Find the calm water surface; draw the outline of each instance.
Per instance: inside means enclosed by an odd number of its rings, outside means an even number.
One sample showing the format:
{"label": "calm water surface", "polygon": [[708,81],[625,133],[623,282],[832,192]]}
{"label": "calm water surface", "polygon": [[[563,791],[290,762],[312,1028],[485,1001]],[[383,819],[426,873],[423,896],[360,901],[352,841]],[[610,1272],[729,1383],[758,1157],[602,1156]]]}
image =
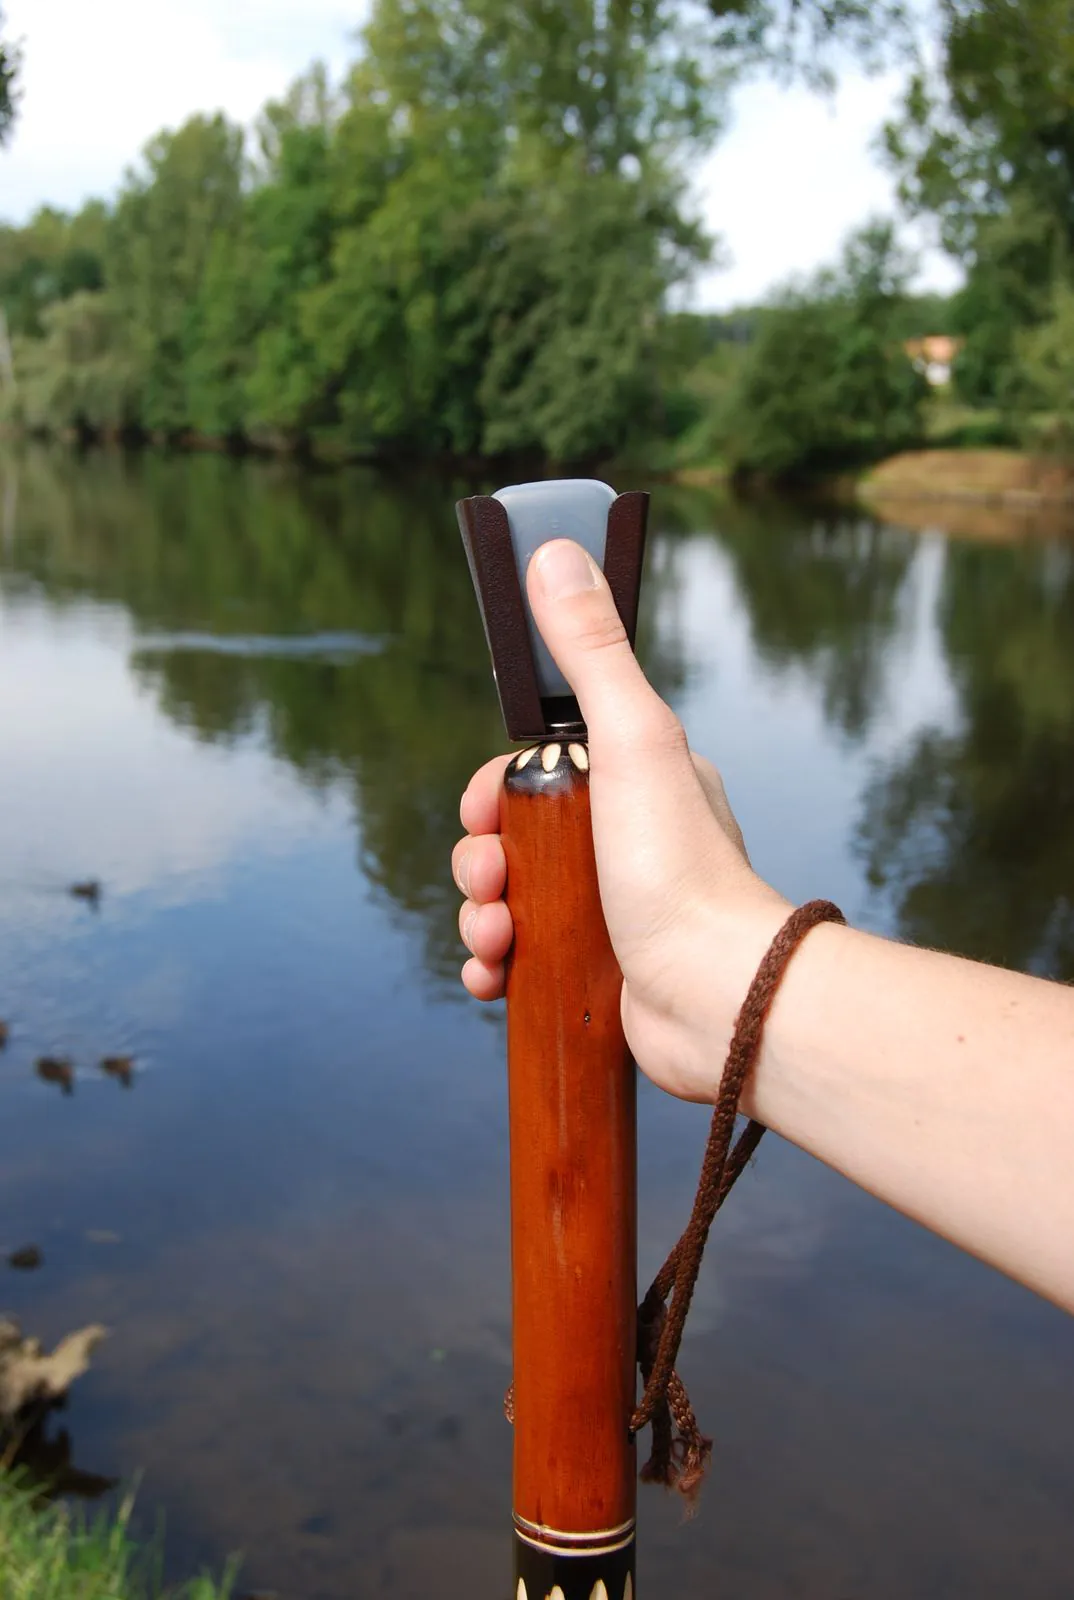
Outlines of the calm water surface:
{"label": "calm water surface", "polygon": [[[99,1319],[113,1334],[48,1437],[76,1487],[140,1473],[142,1525],[165,1513],[175,1573],[244,1550],[243,1584],[297,1600],[496,1596],[507,1593],[510,1440],[500,1403],[510,1373],[503,1018],[462,998],[449,859],[461,786],[503,739],[450,502],[456,485],[389,485],[359,474],[303,479],[278,468],[207,461],[29,455],[0,459],[0,1012],[13,1026],[0,1066],[0,1246],[40,1245],[40,1272],[0,1271],[0,1302],[46,1339]],[[793,899],[830,895],[860,924],[1068,979],[1074,977],[1074,546],[1055,540],[986,545],[788,508],[747,509],[671,491],[657,495],[640,649],[650,673],[724,772],[758,868]],[[695,1521],[654,1490],[641,1493],[640,1580],[647,1597],[860,1600],[1070,1596],[1074,1582],[1074,1324],[773,1139],[717,1225],[681,1363],[717,1457]],[[651,1272],[686,1218],[708,1118],[644,1088],[641,1098],[641,1277]],[[33,1075],[39,1053],[71,1053],[79,1073],[69,1098]],[[121,1051],[138,1057],[131,1089],[98,1074],[97,1058]],[[97,911],[64,891],[88,875],[105,884]]]}

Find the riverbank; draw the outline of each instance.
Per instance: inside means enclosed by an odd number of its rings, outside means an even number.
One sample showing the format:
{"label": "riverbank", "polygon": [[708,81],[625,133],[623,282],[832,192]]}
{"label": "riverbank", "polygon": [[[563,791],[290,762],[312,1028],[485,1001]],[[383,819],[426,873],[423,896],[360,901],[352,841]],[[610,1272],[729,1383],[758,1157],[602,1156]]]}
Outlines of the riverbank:
{"label": "riverbank", "polygon": [[1074,466],[1055,459],[1004,448],[980,449],[929,449],[902,453],[876,465],[856,481],[856,496],[870,504],[884,505],[893,501],[947,500],[1030,510],[1045,507],[1070,507],[1074,513]]}
{"label": "riverbank", "polygon": [[[925,530],[940,521],[947,532],[968,537],[1004,537],[1035,531],[1059,531],[1074,525],[1074,464],[1001,446],[981,448],[928,448],[902,452],[871,467],[792,484],[773,483],[754,487],[864,506],[879,516]],[[112,451],[147,450],[178,454],[254,455],[324,470],[361,465],[390,475],[414,464],[387,457],[358,458],[308,442],[300,449],[279,438],[233,441],[189,432],[170,438],[97,432],[90,437],[57,430],[51,441],[75,449]],[[623,486],[663,483],[696,490],[731,490],[734,478],[721,461],[683,466],[647,461],[634,452],[614,461],[558,466],[563,476],[596,475]],[[433,473],[485,481],[521,481],[555,469],[535,460],[443,458],[420,464]],[[27,436],[18,430],[0,427],[0,440],[25,441]]]}
{"label": "riverbank", "polygon": [[[921,532],[939,527],[954,537],[995,540],[1061,533],[1074,529],[1074,465],[1003,447],[982,448],[936,448],[902,452],[860,473],[846,473],[797,487],[837,503],[861,505],[878,516]],[[666,477],[676,485],[700,489],[727,488],[731,476],[717,463],[669,471]]]}
{"label": "riverbank", "polygon": [[113,1514],[101,1513],[92,1522],[60,1501],[40,1504],[31,1488],[0,1473],[0,1597],[24,1596],[31,1600],[227,1600],[233,1591],[234,1569],[219,1583],[204,1575],[178,1587],[165,1588],[159,1576],[159,1548],[141,1548],[128,1536],[133,1497],[127,1497]]}

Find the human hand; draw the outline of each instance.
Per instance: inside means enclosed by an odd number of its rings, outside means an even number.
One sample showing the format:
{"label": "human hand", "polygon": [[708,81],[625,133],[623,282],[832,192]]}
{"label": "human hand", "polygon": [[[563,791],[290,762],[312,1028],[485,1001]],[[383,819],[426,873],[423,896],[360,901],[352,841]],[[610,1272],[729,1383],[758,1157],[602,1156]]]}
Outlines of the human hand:
{"label": "human hand", "polygon": [[[566,539],[544,544],[531,561],[526,581],[535,621],[576,695],[589,732],[591,811],[599,887],[611,942],[623,974],[622,1016],[626,1036],[638,1065],[660,1086],[688,1100],[712,1100],[738,1008],[757,964],[791,908],[753,873],[719,774],[709,762],[691,754],[680,722],[647,682],[631,650],[604,577],[586,553]],[[463,968],[463,982],[474,997],[489,1001],[504,993],[504,962],[512,940],[512,922],[505,900],[506,864],[499,832],[499,797],[507,755],[487,763],[472,779],[462,799],[461,818],[468,835],[455,846],[452,861],[455,879],[466,898],[460,913],[460,932],[472,955]]]}

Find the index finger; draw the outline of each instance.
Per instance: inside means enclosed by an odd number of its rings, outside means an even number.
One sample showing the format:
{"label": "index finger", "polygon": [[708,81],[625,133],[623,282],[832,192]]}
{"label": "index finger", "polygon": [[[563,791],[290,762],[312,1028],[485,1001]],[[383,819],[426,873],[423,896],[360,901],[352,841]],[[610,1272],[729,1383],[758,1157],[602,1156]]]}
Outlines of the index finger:
{"label": "index finger", "polygon": [[460,817],[464,828],[471,835],[499,833],[499,798],[506,766],[512,758],[512,753],[493,758],[475,773],[462,797],[460,808]]}

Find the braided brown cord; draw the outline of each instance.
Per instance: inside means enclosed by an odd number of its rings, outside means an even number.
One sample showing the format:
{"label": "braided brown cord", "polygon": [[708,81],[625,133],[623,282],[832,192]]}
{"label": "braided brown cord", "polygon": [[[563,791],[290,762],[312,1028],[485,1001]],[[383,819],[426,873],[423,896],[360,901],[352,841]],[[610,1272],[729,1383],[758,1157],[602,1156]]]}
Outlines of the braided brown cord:
{"label": "braided brown cord", "polygon": [[[764,1025],[789,962],[807,933],[822,922],[846,922],[841,911],[832,902],[816,899],[795,910],[780,929],[757,970],[737,1018],[719,1087],[690,1222],[654,1279],[638,1310],[637,1347],[645,1392],[629,1423],[631,1434],[651,1424],[651,1454],[641,1473],[642,1479],[678,1489],[692,1503],[711,1457],[712,1441],[701,1434],[685,1388],[674,1367],[707,1239],[714,1217],[757,1148],[766,1129],[751,1119],[731,1147],[741,1092],[759,1053]],[[505,1394],[504,1409],[508,1422],[514,1422],[514,1384]]]}
{"label": "braided brown cord", "polygon": [[629,1423],[632,1434],[650,1422],[653,1431],[650,1456],[641,1478],[677,1488],[690,1500],[695,1496],[711,1454],[712,1443],[701,1434],[684,1388],[674,1366],[712,1220],[761,1139],[765,1128],[751,1120],[732,1149],[731,1145],[742,1089],[759,1053],[764,1025],[789,961],[808,932],[821,923],[846,921],[833,903],[817,899],[795,910],[774,938],[750,986],[736,1022],[717,1095],[710,1131],[690,1222],[643,1299],[638,1318],[638,1357],[644,1384],[643,1396]]}
{"label": "braided brown cord", "polygon": [[[652,1429],[649,1461],[641,1469],[641,1480],[677,1488],[692,1505],[711,1456],[712,1441],[701,1434],[686,1389],[673,1367],[663,1396],[657,1398],[650,1420]],[[666,1299],[671,1292],[686,1237],[685,1233],[670,1253],[639,1308],[637,1337],[639,1362],[646,1398],[651,1392],[652,1372],[667,1322]],[[717,1212],[753,1155],[766,1129],[760,1124],[750,1120],[736,1142],[724,1166],[716,1206]],[[630,1423],[632,1432],[635,1428],[636,1412]]]}
{"label": "braided brown cord", "polygon": [[[638,1311],[638,1363],[642,1370],[643,1384],[648,1385],[652,1362],[666,1317],[665,1302],[674,1285],[676,1267],[683,1242],[681,1237],[657,1275]],[[717,1211],[752,1157],[765,1130],[761,1124],[750,1121],[736,1142],[727,1161],[720,1187]],[[505,1392],[503,1405],[504,1415],[510,1424],[514,1424],[514,1385],[512,1381]],[[660,1416],[654,1414],[653,1423],[654,1443],[660,1427],[669,1426],[666,1406]],[[669,1385],[669,1404],[672,1384],[676,1385],[687,1410],[690,1406],[685,1389],[673,1371]],[[647,1314],[654,1319],[655,1337],[651,1331],[643,1334],[643,1321]],[[648,1481],[647,1468],[641,1474]]]}

